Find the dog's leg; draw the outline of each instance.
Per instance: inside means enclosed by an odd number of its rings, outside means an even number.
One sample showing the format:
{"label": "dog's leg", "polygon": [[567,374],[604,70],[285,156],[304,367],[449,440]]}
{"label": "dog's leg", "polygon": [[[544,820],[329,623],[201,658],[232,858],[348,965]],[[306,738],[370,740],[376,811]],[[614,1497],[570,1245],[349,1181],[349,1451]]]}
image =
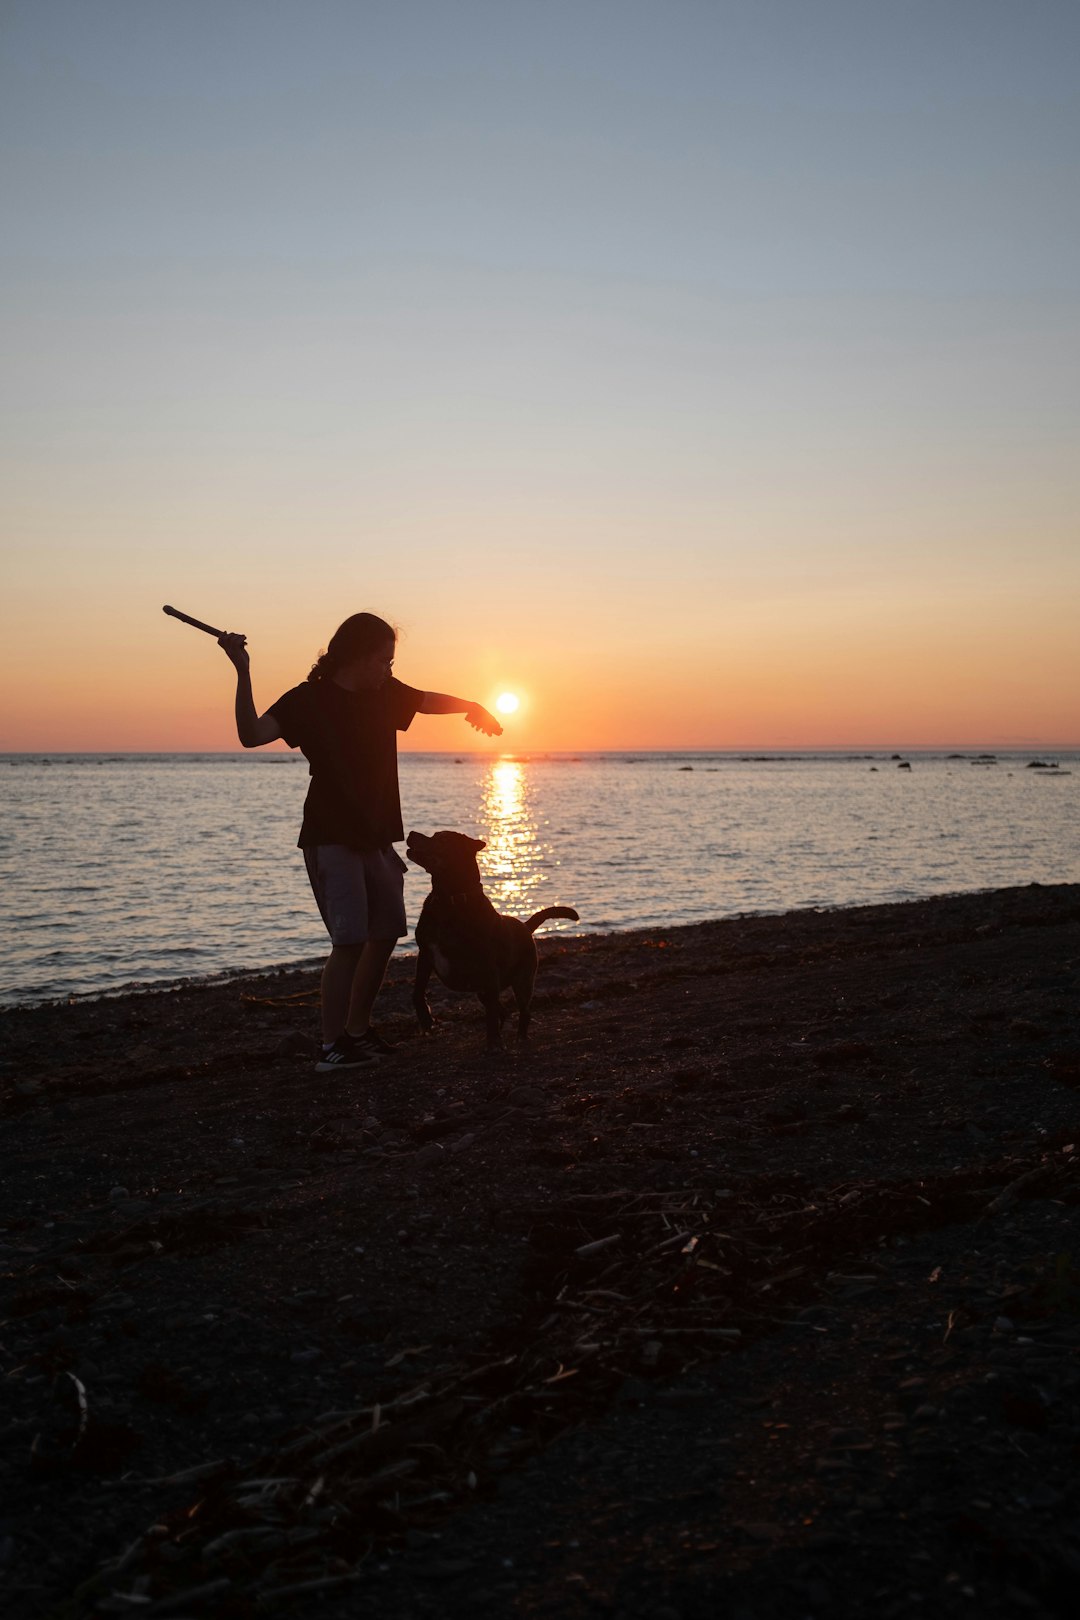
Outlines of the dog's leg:
{"label": "dog's leg", "polygon": [[434,965],[432,955],[424,946],[419,946],[412,998],[419,1025],[422,1031],[426,1033],[430,1032],[434,1026],[435,1021],[426,998],[426,990]]}
{"label": "dog's leg", "polygon": [[481,997],[485,1008],[488,1048],[493,1051],[499,1051],[504,1049],[501,1026],[502,1021],[499,998],[495,995],[485,995]]}
{"label": "dog's leg", "polygon": [[488,1050],[502,1050],[504,1046],[502,1035],[502,1011],[500,1003],[500,981],[496,963],[490,963],[485,965],[481,984],[477,986],[477,995],[485,1010],[487,1037]]}
{"label": "dog's leg", "polygon": [[518,1011],[517,1038],[521,1041],[526,1041],[531,1017],[531,1004],[537,964],[533,961],[523,965],[511,983]]}

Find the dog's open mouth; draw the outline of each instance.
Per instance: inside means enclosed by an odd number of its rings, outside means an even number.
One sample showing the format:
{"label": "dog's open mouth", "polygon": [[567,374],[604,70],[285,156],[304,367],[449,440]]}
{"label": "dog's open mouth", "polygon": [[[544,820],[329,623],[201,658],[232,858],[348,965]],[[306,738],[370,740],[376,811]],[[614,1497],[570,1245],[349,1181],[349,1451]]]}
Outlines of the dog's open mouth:
{"label": "dog's open mouth", "polygon": [[423,851],[423,845],[428,841],[414,832],[410,832],[407,839],[406,848],[407,859],[427,870],[429,869]]}

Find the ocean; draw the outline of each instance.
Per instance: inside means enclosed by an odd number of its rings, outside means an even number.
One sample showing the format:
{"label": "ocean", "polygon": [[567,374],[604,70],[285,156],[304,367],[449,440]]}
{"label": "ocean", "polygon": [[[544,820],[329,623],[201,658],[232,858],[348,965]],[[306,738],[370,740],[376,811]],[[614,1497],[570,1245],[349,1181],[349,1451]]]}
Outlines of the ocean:
{"label": "ocean", "polygon": [[[400,760],[405,829],[457,828],[488,840],[480,861],[488,894],[499,909],[524,917],[545,905],[572,904],[582,921],[547,925],[571,933],[664,927],[735,915],[884,902],[1038,882],[1080,881],[1080,753],[867,753],[848,754],[602,753],[532,757],[403,753]],[[3,918],[0,928],[0,1003],[7,1006],[87,996],[319,959],[327,944],[295,844],[307,779],[306,763],[297,754],[0,755],[5,800],[0,842]],[[411,870],[406,880],[407,913],[414,922],[427,890],[427,874]]]}

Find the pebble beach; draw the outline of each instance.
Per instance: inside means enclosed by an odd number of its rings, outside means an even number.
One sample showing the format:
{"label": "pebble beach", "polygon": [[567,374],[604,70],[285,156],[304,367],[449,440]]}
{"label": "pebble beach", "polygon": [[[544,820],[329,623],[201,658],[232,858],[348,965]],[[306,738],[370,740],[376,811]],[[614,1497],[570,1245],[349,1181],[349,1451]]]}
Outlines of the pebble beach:
{"label": "pebble beach", "polygon": [[381,1027],[398,1049],[372,1073],[314,1075],[315,974],[302,970],[3,1015],[5,1413],[0,1457],[9,1615],[249,1614],[610,1616],[1063,1614],[1078,1562],[1075,1459],[1080,1440],[1080,1113],[1080,888],[1034,885],[973,895],[544,941],[530,1047],[488,1055],[476,1003],[437,991],[435,1036],[414,1031],[407,960],[393,964]]}

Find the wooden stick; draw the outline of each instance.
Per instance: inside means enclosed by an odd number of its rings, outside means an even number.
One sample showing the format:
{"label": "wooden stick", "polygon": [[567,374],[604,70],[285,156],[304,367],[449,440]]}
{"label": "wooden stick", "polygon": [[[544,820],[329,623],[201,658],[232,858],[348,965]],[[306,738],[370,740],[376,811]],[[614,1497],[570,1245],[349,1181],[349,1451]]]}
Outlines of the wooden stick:
{"label": "wooden stick", "polygon": [[165,614],[173,617],[218,639],[225,633],[199,620],[184,613],[169,605],[165,605],[162,610]]}

